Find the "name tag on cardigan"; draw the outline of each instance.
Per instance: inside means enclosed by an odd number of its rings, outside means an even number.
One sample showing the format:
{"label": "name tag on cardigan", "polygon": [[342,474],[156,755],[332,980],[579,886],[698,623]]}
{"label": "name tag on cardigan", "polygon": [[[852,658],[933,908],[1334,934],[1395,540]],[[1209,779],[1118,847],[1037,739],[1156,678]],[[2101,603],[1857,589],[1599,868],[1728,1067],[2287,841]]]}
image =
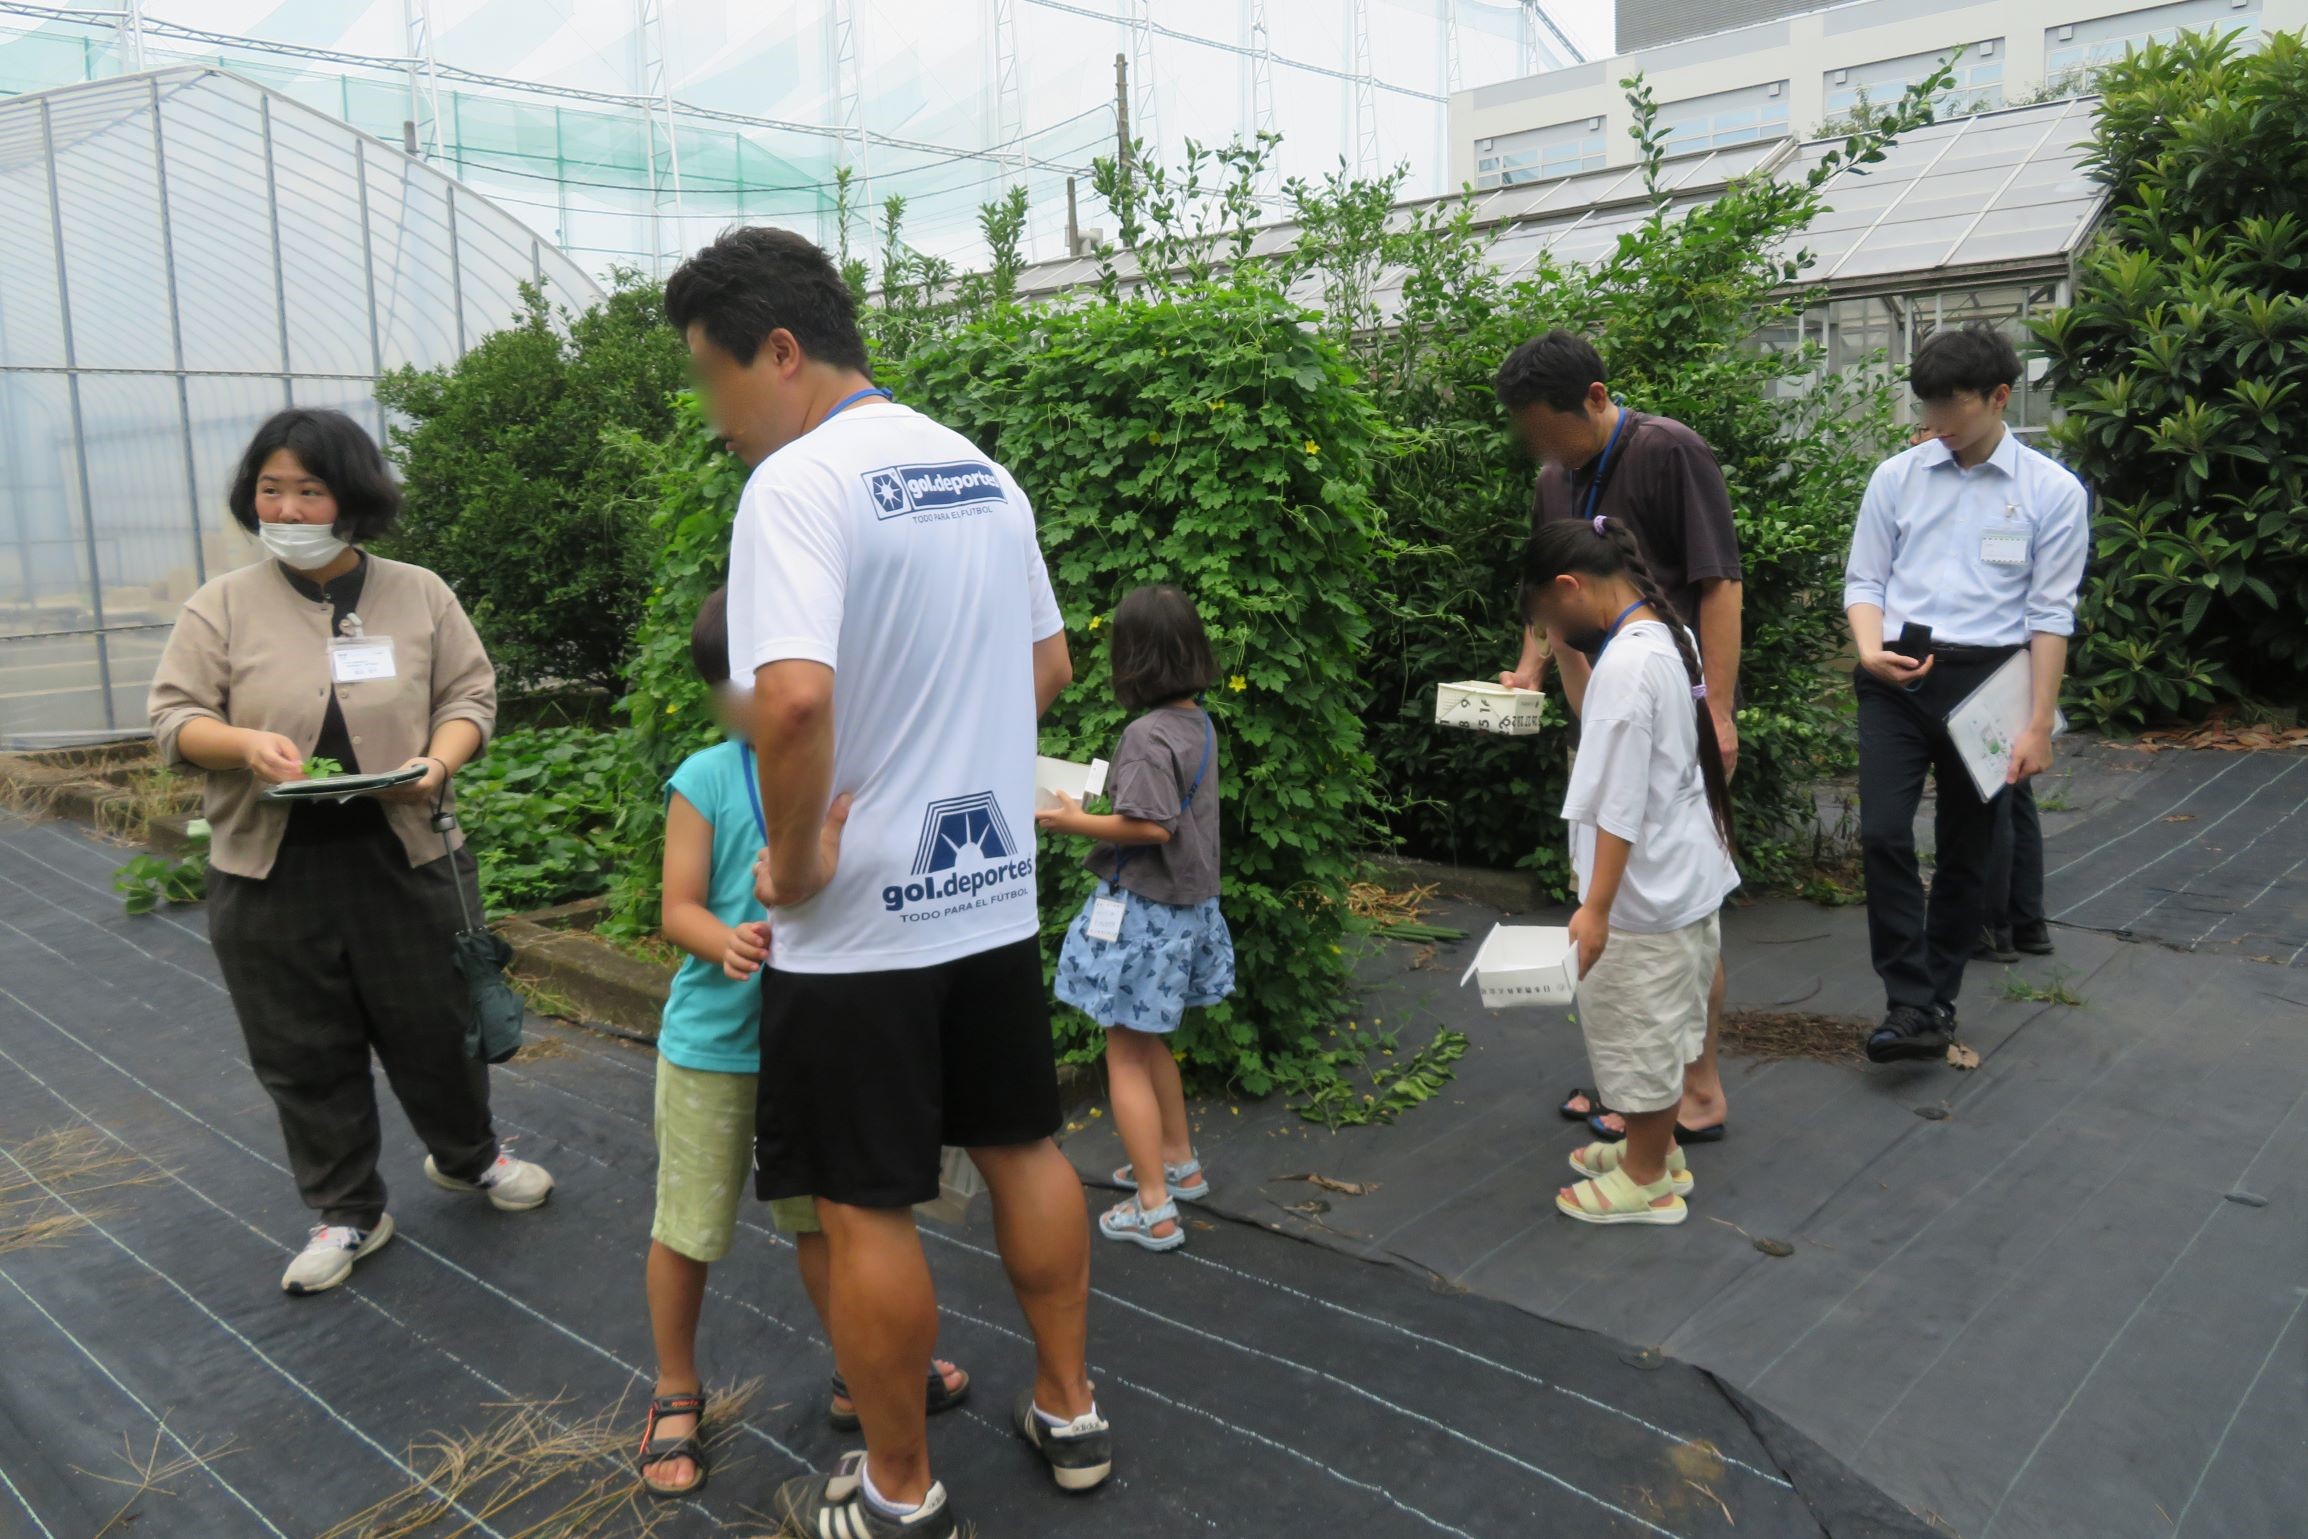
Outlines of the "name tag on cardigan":
{"label": "name tag on cardigan", "polygon": [[393,678],[397,676],[392,637],[332,638],[329,647],[332,680],[340,684]]}

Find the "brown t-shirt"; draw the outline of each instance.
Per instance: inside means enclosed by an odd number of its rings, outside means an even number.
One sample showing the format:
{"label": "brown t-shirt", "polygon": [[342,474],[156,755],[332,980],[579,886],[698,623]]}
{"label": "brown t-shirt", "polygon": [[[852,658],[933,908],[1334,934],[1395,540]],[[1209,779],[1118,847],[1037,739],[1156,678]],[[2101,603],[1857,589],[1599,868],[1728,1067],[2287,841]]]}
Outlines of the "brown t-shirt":
{"label": "brown t-shirt", "polygon": [[1120,865],[1119,885],[1140,896],[1163,904],[1191,906],[1220,895],[1220,775],[1214,726],[1204,711],[1164,707],[1149,710],[1125,727],[1110,770],[1107,793],[1113,813],[1158,824],[1172,834],[1169,843],[1134,847],[1126,863],[1116,845],[1097,844],[1085,864],[1102,879],[1113,880]]}
{"label": "brown t-shirt", "polygon": [[[1630,411],[1592,512],[1632,524],[1662,593],[1678,608],[1680,621],[1696,632],[1700,583],[1705,580],[1742,578],[1739,548],[1727,487],[1713,452],[1693,430],[1673,420]],[[1538,476],[1533,507],[1533,531],[1545,520],[1588,516],[1589,493],[1603,457],[1599,454],[1574,471],[1550,464]]]}

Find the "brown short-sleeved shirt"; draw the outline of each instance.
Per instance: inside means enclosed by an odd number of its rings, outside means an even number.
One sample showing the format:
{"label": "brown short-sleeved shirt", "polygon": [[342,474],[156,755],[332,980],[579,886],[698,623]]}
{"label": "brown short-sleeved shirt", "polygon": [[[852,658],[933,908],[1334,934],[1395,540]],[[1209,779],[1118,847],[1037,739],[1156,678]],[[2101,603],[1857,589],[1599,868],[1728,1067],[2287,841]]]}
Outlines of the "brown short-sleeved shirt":
{"label": "brown short-sleeved shirt", "polygon": [[[1694,430],[1671,419],[1630,412],[1593,511],[1632,524],[1662,593],[1677,607],[1682,623],[1696,631],[1701,581],[1742,578],[1737,535],[1727,487],[1713,452]],[[1533,504],[1533,531],[1546,520],[1586,516],[1590,490],[1602,459],[1601,453],[1575,470],[1549,464],[1538,477]]]}
{"label": "brown short-sleeved shirt", "polygon": [[1109,774],[1108,795],[1113,813],[1159,824],[1173,835],[1167,844],[1134,847],[1126,863],[1115,845],[1100,843],[1085,862],[1101,878],[1115,881],[1138,895],[1164,904],[1191,906],[1220,895],[1220,774],[1214,725],[1204,711],[1161,707],[1145,712],[1125,728]]}

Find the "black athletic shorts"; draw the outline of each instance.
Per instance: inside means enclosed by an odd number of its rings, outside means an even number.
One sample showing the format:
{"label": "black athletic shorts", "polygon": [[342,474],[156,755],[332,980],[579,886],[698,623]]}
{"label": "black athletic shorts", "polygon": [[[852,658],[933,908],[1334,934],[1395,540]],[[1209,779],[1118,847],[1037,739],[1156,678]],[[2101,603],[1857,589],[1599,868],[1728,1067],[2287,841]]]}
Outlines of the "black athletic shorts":
{"label": "black athletic shorts", "polygon": [[1038,942],[1029,939],[930,968],[822,975],[764,970],[756,1133],[756,1189],[763,1200],[812,1195],[859,1207],[899,1209],[939,1195],[941,1146],[972,1148],[1024,1145],[1055,1135],[1061,1122],[1049,1011]]}

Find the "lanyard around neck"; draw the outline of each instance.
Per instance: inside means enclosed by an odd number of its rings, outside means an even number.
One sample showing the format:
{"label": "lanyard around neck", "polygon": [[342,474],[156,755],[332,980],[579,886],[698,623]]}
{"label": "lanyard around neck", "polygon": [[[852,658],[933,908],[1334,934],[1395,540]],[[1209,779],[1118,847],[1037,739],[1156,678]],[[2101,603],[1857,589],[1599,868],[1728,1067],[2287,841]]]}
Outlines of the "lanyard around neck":
{"label": "lanyard around neck", "polygon": [[892,392],[886,388],[878,386],[869,386],[847,396],[833,406],[817,426],[822,426],[852,406],[870,397],[878,396],[885,400],[895,400]]}
{"label": "lanyard around neck", "polygon": [[741,755],[746,787],[754,819],[764,847],[768,844],[765,816],[761,799],[753,751],[750,746],[741,744]]}
{"label": "lanyard around neck", "polygon": [[1639,599],[1618,614],[1606,629],[1603,644],[1597,650],[1598,660],[1602,652],[1615,637],[1629,616],[1639,609],[1645,607],[1647,600]]}
{"label": "lanyard around neck", "polygon": [[1589,490],[1584,515],[1590,523],[1594,516],[1597,502],[1610,466],[1616,446],[1632,414],[1620,403],[1618,418],[1608,439]]}

